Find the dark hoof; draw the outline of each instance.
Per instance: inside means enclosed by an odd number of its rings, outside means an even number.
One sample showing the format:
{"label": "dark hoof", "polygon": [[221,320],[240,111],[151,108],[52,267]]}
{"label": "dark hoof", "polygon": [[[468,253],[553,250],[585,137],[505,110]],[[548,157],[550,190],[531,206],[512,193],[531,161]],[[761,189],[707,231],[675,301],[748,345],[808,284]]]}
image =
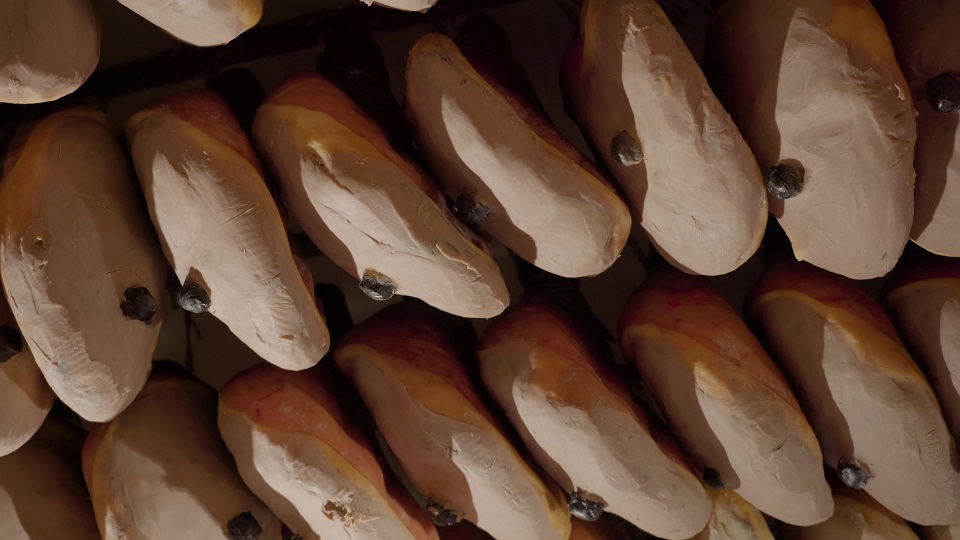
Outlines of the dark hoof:
{"label": "dark hoof", "polygon": [[188,277],[179,291],[177,295],[177,302],[184,310],[193,313],[203,313],[208,311],[211,304],[210,295],[202,285],[192,278]]}
{"label": "dark hoof", "polygon": [[840,461],[837,468],[840,479],[847,487],[859,490],[864,488],[868,483],[871,478],[867,472],[857,465],[849,462]]}
{"label": "dark hoof", "polygon": [[626,131],[620,131],[613,139],[610,144],[610,152],[613,159],[622,165],[627,166],[633,166],[638,164],[643,161],[644,156],[640,143]]}
{"label": "dark hoof", "polygon": [[431,517],[432,522],[438,527],[448,527],[458,524],[461,518],[460,514],[450,509],[446,508],[432,499],[428,499],[427,504],[427,509]]}
{"label": "dark hoof", "polygon": [[227,524],[227,537],[231,540],[258,540],[264,532],[262,527],[252,513],[248,512],[243,512],[230,520]]}
{"label": "dark hoof", "polygon": [[952,72],[944,72],[930,79],[926,85],[926,97],[932,108],[937,111],[943,113],[952,113],[960,110],[960,73]]}
{"label": "dark hoof", "polygon": [[396,291],[396,285],[387,277],[377,272],[368,269],[364,274],[359,287],[367,296],[374,300],[381,301],[386,301],[393,297]]}
{"label": "dark hoof", "polygon": [[123,295],[124,299],[120,305],[121,310],[124,316],[128,318],[140,321],[149,325],[158,308],[157,301],[149,291],[143,287],[132,287],[125,290]]}
{"label": "dark hoof", "polygon": [[781,200],[785,200],[796,196],[801,193],[804,181],[802,172],[797,170],[795,167],[782,163],[772,167],[769,172],[767,182],[767,192],[772,196]]}
{"label": "dark hoof", "polygon": [[470,194],[465,192],[460,194],[455,203],[455,208],[457,217],[467,224],[475,225],[479,224],[488,218],[491,212],[488,206],[478,201],[475,197]]}
{"label": "dark hoof", "polygon": [[568,496],[568,506],[571,516],[581,520],[591,522],[599,520],[603,513],[605,505],[601,503],[587,500],[581,497],[578,491]]}

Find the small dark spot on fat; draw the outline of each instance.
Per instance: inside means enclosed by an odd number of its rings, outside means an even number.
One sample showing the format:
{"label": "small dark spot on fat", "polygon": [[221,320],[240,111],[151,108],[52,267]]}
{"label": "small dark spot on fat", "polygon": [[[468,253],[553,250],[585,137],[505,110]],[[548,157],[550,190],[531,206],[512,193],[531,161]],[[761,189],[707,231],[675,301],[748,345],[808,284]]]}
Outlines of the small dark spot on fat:
{"label": "small dark spot on fat", "polygon": [[719,490],[724,489],[724,485],[719,473],[716,469],[709,468],[705,468],[702,474],[702,478],[705,484],[711,488]]}
{"label": "small dark spot on fat", "polygon": [[871,478],[870,475],[859,466],[853,463],[844,461],[840,461],[837,468],[840,479],[845,485],[853,489],[859,490],[864,488],[868,483]]}
{"label": "small dark spot on fat", "polygon": [[123,295],[124,299],[120,305],[122,313],[128,318],[141,321],[149,325],[157,310],[158,305],[156,300],[147,288],[141,287],[132,287],[125,290]]}
{"label": "small dark spot on fat", "polygon": [[478,200],[474,194],[464,192],[460,194],[455,202],[455,212],[458,218],[468,224],[475,225],[480,223],[487,219],[491,213],[490,208]]}
{"label": "small dark spot on fat", "polygon": [[227,524],[227,532],[226,536],[231,540],[258,540],[263,533],[263,528],[251,512],[242,512],[230,520]]}
{"label": "small dark spot on fat", "polygon": [[628,132],[624,130],[615,135],[610,144],[610,151],[612,158],[622,165],[627,166],[631,166],[636,165],[643,161],[644,155],[640,143],[632,136]]}
{"label": "small dark spot on fat", "polygon": [[954,72],[943,72],[928,80],[926,86],[926,97],[932,108],[937,111],[943,113],[952,113],[960,110],[960,73]]}
{"label": "small dark spot on fat", "polygon": [[451,509],[446,508],[442,505],[433,499],[429,497],[426,508],[430,515],[432,522],[438,527],[449,527],[457,524],[461,519],[461,514]]}
{"label": "small dark spot on fat", "polygon": [[23,350],[23,343],[21,334],[16,329],[3,324],[0,328],[0,364],[4,363]]}
{"label": "small dark spot on fat", "polygon": [[177,295],[177,303],[185,310],[192,313],[203,313],[209,310],[211,303],[211,299],[207,290],[198,282],[195,279],[188,277],[181,288]]}
{"label": "small dark spot on fat", "polygon": [[571,516],[581,520],[591,522],[599,520],[604,511],[605,504],[598,502],[588,500],[578,491],[569,495],[568,500],[568,506]]}
{"label": "small dark spot on fat", "polygon": [[796,196],[801,193],[804,184],[803,171],[792,165],[783,163],[772,166],[768,174],[767,183],[767,192],[772,196],[781,200],[785,200]]}
{"label": "small dark spot on fat", "polygon": [[366,270],[359,284],[360,289],[369,297],[374,300],[381,301],[386,301],[393,297],[396,291],[396,286],[389,278],[378,272],[371,270]]}

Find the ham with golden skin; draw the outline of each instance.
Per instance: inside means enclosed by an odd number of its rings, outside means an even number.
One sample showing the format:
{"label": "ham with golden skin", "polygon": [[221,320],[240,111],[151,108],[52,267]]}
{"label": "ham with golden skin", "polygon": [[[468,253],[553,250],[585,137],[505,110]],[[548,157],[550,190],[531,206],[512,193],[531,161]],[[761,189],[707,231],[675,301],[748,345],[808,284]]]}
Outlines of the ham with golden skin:
{"label": "ham with golden skin", "polygon": [[771,265],[756,284],[747,302],[748,310],[772,354],[792,384],[820,442],[825,462],[838,470],[847,485],[861,487],[879,503],[903,518],[924,525],[950,524],[960,518],[960,475],[953,459],[957,448],[940,411],[940,404],[923,375],[905,349],[892,324],[878,304],[850,280],[803,263],[781,262]]}
{"label": "ham with golden skin", "polygon": [[29,348],[24,342],[5,298],[0,297],[0,410],[5,412],[0,417],[0,457],[7,455],[21,447],[25,443],[40,429],[53,404],[55,397],[33,358]]}
{"label": "ham with golden skin", "polygon": [[784,526],[782,536],[783,540],[919,540],[908,524],[900,517],[895,515],[872,499],[862,491],[855,490],[842,486],[836,486],[834,492],[835,510],[831,518],[820,524],[808,527]]}
{"label": "ham with golden skin", "polygon": [[416,302],[407,301],[382,310],[352,331],[334,352],[337,365],[352,380],[375,420],[378,428],[407,477],[428,500],[428,508],[436,515],[434,522],[448,524],[460,519],[470,521],[497,539],[566,540],[570,533],[570,514],[558,494],[544,483],[510,443],[474,390],[457,354],[454,341],[438,312]]}
{"label": "ham with golden skin", "polygon": [[406,72],[406,106],[412,128],[421,150],[449,198],[463,203],[465,197],[484,210],[476,216],[477,226],[525,260],[549,272],[568,278],[597,275],[613,264],[623,249],[632,226],[629,210],[615,190],[590,161],[558,134],[555,128],[535,111],[533,104],[500,83],[492,71],[486,71],[464,56],[453,40],[438,34],[429,34],[419,39],[409,53]]}
{"label": "ham with golden skin", "polygon": [[93,0],[5,0],[0,13],[0,102],[26,104],[54,101],[71,93],[81,86],[94,71],[99,61],[100,53],[101,26]]}
{"label": "ham with golden skin", "polygon": [[209,91],[189,91],[172,96],[135,113],[126,126],[127,138],[152,221],[159,234],[161,246],[181,283],[202,287],[210,313],[226,324],[231,331],[261,357],[285,369],[299,370],[314,366],[329,350],[329,332],[314,302],[312,284],[301,279],[279,212],[267,186],[255,154],[224,101]]}
{"label": "ham with golden skin", "polygon": [[62,417],[51,414],[33,437],[17,450],[0,458],[0,538],[7,540],[31,540],[65,538],[80,540],[97,540],[101,539],[81,471],[81,450],[85,433]]}
{"label": "ham with golden skin", "polygon": [[502,312],[510,300],[502,275],[485,245],[454,218],[437,186],[413,163],[393,150],[383,132],[328,80],[316,74],[304,74],[292,78],[275,90],[256,114],[253,131],[255,142],[281,185],[288,208],[313,241],[332,260],[364,284],[368,275],[377,282],[390,284],[397,294],[416,297],[438,308],[464,317],[491,317]]}
{"label": "ham with golden skin", "polygon": [[625,385],[594,354],[577,325],[561,309],[532,294],[496,319],[484,332],[478,348],[479,365],[486,388],[502,408],[537,462],[568,493],[577,493],[582,498],[632,522],[636,526],[661,538],[685,540],[704,528],[712,509],[711,499],[674,441],[651,425],[646,412],[634,402]]}
{"label": "ham with golden skin", "polygon": [[899,334],[906,343],[924,372],[938,398],[951,433],[955,436],[960,435],[960,260],[935,258],[924,260],[921,266],[897,272],[884,299],[884,305],[899,330]]}
{"label": "ham with golden skin", "polygon": [[698,64],[655,0],[588,0],[583,3],[579,34],[568,52],[564,70],[564,85],[567,104],[627,195],[635,217],[659,252],[672,264],[690,274],[723,275],[739,267],[758,249],[767,221],[767,199],[756,160],[731,119],[709,87]]}
{"label": "ham with golden skin", "polygon": [[775,540],[762,513],[755,507],[731,490],[711,490],[711,494],[714,500],[714,509],[707,526],[690,540]]}
{"label": "ham with golden skin", "polygon": [[220,433],[235,458],[241,477],[287,526],[305,540],[347,540],[358,538],[437,540],[437,533],[428,516],[406,492],[396,495],[389,490],[389,471],[383,471],[370,443],[348,420],[335,398],[329,382],[317,370],[295,373],[268,366],[259,366],[235,376],[220,392],[219,419]]}
{"label": "ham with golden skin", "polygon": [[[921,2],[905,0],[879,0],[875,4],[886,22],[886,27],[917,110],[917,136],[914,166],[916,171],[915,204],[911,239],[926,250],[940,255],[960,257],[960,230],[957,226],[960,216],[960,118],[956,112],[960,90],[960,36],[951,22],[960,17],[960,3],[953,0],[928,0]],[[951,112],[939,112],[927,94],[928,82],[944,74],[949,75],[950,86],[944,93],[952,103]]]}
{"label": "ham with golden skin", "polygon": [[263,11],[263,0],[117,0],[117,1],[175,38],[191,45],[206,47],[226,44],[259,22]]}
{"label": "ham with golden skin", "polygon": [[83,447],[83,471],[99,527],[105,540],[128,540],[170,538],[211,538],[280,540],[281,523],[243,483],[234,462],[219,436],[216,421],[217,398],[214,391],[199,381],[157,365],[145,387],[131,406],[111,422],[98,425],[90,433]]}
{"label": "ham with golden skin", "polygon": [[0,192],[0,267],[6,296],[24,338],[46,379],[59,398],[86,420],[101,422],[114,418],[132,401],[146,380],[163,318],[157,307],[165,288],[167,267],[145,209],[130,165],[118,139],[117,131],[102,113],[86,108],[72,108],[53,113],[37,125],[9,159]]}
{"label": "ham with golden skin", "polygon": [[727,0],[717,9],[708,53],[715,57],[718,91],[751,148],[766,176],[774,166],[785,165],[774,178],[795,178],[779,187],[797,194],[783,199],[771,195],[770,208],[791,240],[795,258],[856,280],[883,276],[893,268],[904,249],[913,219],[914,145],[916,138],[916,115],[909,88],[897,64],[884,24],[868,0]]}
{"label": "ham with golden skin", "polygon": [[832,512],[830,490],[823,473],[822,458],[817,439],[785,379],[732,308],[701,278],[667,268],[654,273],[630,298],[621,317],[620,329],[621,343],[625,356],[637,366],[639,373],[680,442],[700,466],[709,469],[723,487],[731,489],[765,513],[786,522],[807,525],[825,520]]}

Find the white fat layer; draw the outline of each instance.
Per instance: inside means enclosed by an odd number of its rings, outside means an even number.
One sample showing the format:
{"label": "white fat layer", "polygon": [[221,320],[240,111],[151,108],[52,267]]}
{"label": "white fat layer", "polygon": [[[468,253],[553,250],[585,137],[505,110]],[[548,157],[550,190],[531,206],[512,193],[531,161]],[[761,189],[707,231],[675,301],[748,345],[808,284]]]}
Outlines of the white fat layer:
{"label": "white fat layer", "polygon": [[[630,407],[603,386],[595,374],[587,372],[577,364],[538,350],[523,339],[511,339],[480,351],[481,370],[487,387],[504,410],[539,464],[568,492],[582,490],[600,498],[607,504],[605,511],[623,517],[642,529],[661,538],[684,540],[699,532],[709,519],[712,503],[699,481],[688,469],[665,454],[643,424],[629,411]],[[537,370],[563,371],[569,379],[590,389],[595,397],[589,409],[567,402],[553,389],[539,386],[532,379]]]}
{"label": "white fat layer", "polygon": [[491,317],[502,312],[509,300],[503,277],[492,258],[463,235],[438,206],[392,161],[378,152],[375,147],[327,114],[294,106],[267,106],[258,113],[253,131],[259,146],[278,175],[288,205],[300,224],[322,251],[345,270],[360,279],[368,269],[390,278],[397,288],[397,294],[416,297],[439,309],[464,317]]}
{"label": "white fat layer", "polygon": [[149,324],[125,317],[120,308],[125,289],[145,286],[159,303],[165,290],[166,265],[141,204],[141,197],[126,158],[115,137],[103,125],[79,112],[65,112],[40,124],[28,140],[20,156],[0,187],[0,202],[3,218],[0,240],[0,267],[6,295],[24,339],[50,386],[61,400],[87,420],[100,422],[112,419],[134,399],[146,380],[163,317],[159,309]]}
{"label": "white fat layer", "polygon": [[290,433],[255,425],[246,415],[221,407],[219,415],[220,432],[237,463],[241,477],[254,493],[259,496],[284,523],[305,540],[360,540],[364,539],[411,540],[415,538],[376,488],[331,447],[314,437],[297,433]]}
{"label": "white fat layer", "polygon": [[264,530],[260,540],[279,540],[281,523],[244,485],[229,454],[217,432],[215,397],[204,388],[159,388],[143,395],[111,424],[107,433],[97,449],[89,475],[93,483],[91,494],[104,539],[222,538],[231,519],[244,512],[251,512]]}
{"label": "white fat layer", "polygon": [[889,339],[877,332],[874,336],[853,333],[823,316],[805,302],[789,298],[773,298],[763,303],[760,313],[766,333],[786,375],[791,379],[799,400],[819,439],[825,461],[835,467],[840,460],[858,464],[871,475],[865,491],[884,506],[907,520],[926,525],[949,524],[959,517],[957,493],[960,488],[960,478],[954,464],[955,445],[936,402],[922,378],[887,371],[871,361],[870,355],[905,355],[899,344],[876,341]]}
{"label": "white fat layer", "polygon": [[497,539],[561,540],[569,534],[569,524],[559,528],[544,499],[550,495],[506,440],[492,426],[481,428],[476,424],[487,422],[460,393],[452,388],[446,395],[446,405],[451,411],[464,410],[460,419],[439,414],[427,408],[416,396],[418,388],[407,387],[385,362],[359,356],[351,361],[353,378],[376,420],[378,427],[409,478],[424,495],[457,512]]}
{"label": "white fat layer", "polygon": [[[576,73],[570,89],[574,110],[630,201],[636,218],[660,253],[675,265],[695,274],[721,275],[740,267],[757,249],[767,221],[767,198],[756,160],[737,128],[708,85],[702,71],[670,21],[654,0],[593,0],[587,3],[582,32],[585,38],[581,73]],[[641,144],[644,158],[641,164],[626,166],[616,161],[610,151],[612,140],[624,130]]]}
{"label": "white fat layer", "polygon": [[[816,523],[828,517],[832,508],[832,498],[823,474],[822,459],[818,448],[811,447],[801,433],[806,421],[793,405],[785,402],[767,387],[757,383],[754,374],[743,366],[718,357],[678,334],[642,327],[629,335],[641,376],[664,412],[671,428],[694,458],[702,465],[716,470],[726,488],[731,489],[762,511],[783,521],[803,525]],[[700,356],[714,357],[700,361]]]}
{"label": "white fat layer", "polygon": [[448,195],[454,200],[464,191],[476,193],[479,200],[488,205],[492,213],[479,226],[524,259],[549,272],[566,277],[581,277],[599,274],[616,260],[629,232],[629,217],[626,207],[614,192],[590,173],[539,137],[498,93],[474,71],[449,39],[431,35],[432,42],[411,52],[407,73],[407,100],[415,119],[413,125],[427,158]]}
{"label": "white fat layer", "polygon": [[163,250],[182,284],[189,277],[199,282],[211,296],[210,313],[225,323],[235,335],[261,357],[284,369],[299,370],[314,366],[326,353],[329,346],[329,334],[314,301],[313,292],[303,281],[293,257],[279,213],[262,177],[245,158],[200,132],[185,121],[165,112],[146,112],[137,122],[131,137],[131,151],[152,220],[159,234]]}
{"label": "white fat layer", "polygon": [[263,0],[117,0],[122,4],[160,28],[178,40],[197,46],[213,46],[226,44],[259,22],[263,9]]}

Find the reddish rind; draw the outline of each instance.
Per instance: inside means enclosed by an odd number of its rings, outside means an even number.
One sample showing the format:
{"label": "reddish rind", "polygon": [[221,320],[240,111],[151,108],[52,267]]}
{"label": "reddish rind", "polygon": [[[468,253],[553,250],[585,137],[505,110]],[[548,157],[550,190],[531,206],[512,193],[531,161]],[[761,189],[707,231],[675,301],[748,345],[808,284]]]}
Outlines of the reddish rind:
{"label": "reddish rind", "polygon": [[441,378],[459,392],[493,425],[497,423],[477,394],[467,374],[458,360],[452,336],[438,312],[423,305],[418,304],[388,307],[359,325],[344,338],[339,347],[344,348],[354,344],[360,344],[369,347],[378,353],[400,359],[414,367]]}
{"label": "reddish rind", "polygon": [[209,311],[259,356],[286,369],[304,369],[317,363],[329,349],[329,334],[313,298],[312,282],[294,259],[282,219],[270,193],[253,150],[225,102],[213,92],[202,90],[176,94],[135,113],[127,123],[127,138],[149,211],[165,254],[182,284],[192,278],[203,286],[210,298]]}
{"label": "reddish rind", "polygon": [[[253,149],[226,103],[216,94],[207,90],[194,90],[179,93],[151,104],[145,110],[169,113],[192,125],[200,131],[228,147],[242,157],[263,177],[263,171]],[[128,135],[131,130],[128,125]]]}
{"label": "reddish rind", "polygon": [[[409,494],[395,488],[385,474],[371,444],[361,432],[348,421],[323,375],[315,369],[300,373],[287,371],[265,365],[252,368],[231,379],[220,392],[221,431],[228,446],[239,443],[231,439],[231,434],[224,432],[224,414],[241,415],[250,423],[268,433],[299,434],[313,438],[321,445],[328,445],[369,482],[376,490],[375,494],[367,493],[364,497],[380,496],[393,511],[395,516],[373,516],[377,519],[396,519],[408,529],[412,538],[425,540],[437,538],[437,534],[426,513],[418,507]],[[283,515],[303,508],[291,509],[282,504],[274,508],[279,517],[291,525],[303,521],[302,514]],[[255,474],[256,463],[238,463],[241,473]],[[269,504],[282,492],[259,494]],[[304,491],[321,499],[323,494],[305,485]],[[342,488],[356,494],[362,491],[362,486],[342,486]],[[321,529],[311,533],[324,537]],[[303,467],[311,467],[312,463],[302,463]],[[329,497],[334,498],[337,493],[328,493]],[[306,535],[308,531],[300,531],[301,535]],[[263,478],[268,485],[271,479]]]}
{"label": "reddish rind", "polygon": [[442,319],[440,313],[417,302],[405,302],[386,308],[360,325],[340,343],[334,355],[337,364],[357,386],[384,437],[409,479],[424,496],[458,517],[472,522],[499,538],[515,537],[565,540],[570,534],[570,515],[559,491],[546,485],[515,449],[474,391],[464,368],[457,359],[453,319]]}
{"label": "reddish rind", "polygon": [[[606,502],[605,512],[620,515],[638,527],[664,538],[686,539],[700,530],[709,519],[712,503],[687,459],[668,435],[651,424],[645,411],[634,402],[627,387],[609,366],[599,361],[578,327],[563,310],[537,295],[529,295],[490,324],[481,338],[478,351],[481,372],[488,390],[498,401],[538,462],[568,492],[582,490]],[[551,437],[542,432],[555,430],[549,422],[571,435],[570,444],[580,444],[573,435],[584,437],[594,434],[597,440],[596,448],[570,448],[561,432]],[[522,367],[518,373],[507,367],[514,363]],[[597,451],[593,458],[583,457],[582,452]],[[636,452],[623,452],[623,447],[632,447]]]}
{"label": "reddish rind", "polygon": [[821,443],[825,462],[836,469],[841,461],[853,464],[867,474],[864,490],[881,504],[907,520],[927,525],[950,524],[960,517],[957,495],[960,490],[960,475],[952,458],[956,445],[941,414],[939,402],[915,362],[910,357],[883,311],[854,281],[804,263],[782,262],[771,265],[751,293],[747,310],[796,390]]}
{"label": "reddish rind", "polygon": [[455,218],[439,188],[414,163],[395,151],[383,131],[331,82],[318,74],[300,74],[286,81],[272,93],[258,111],[253,128],[254,139],[283,188],[285,200],[303,228],[319,248],[339,266],[361,281],[368,272],[381,273],[393,282],[396,294],[417,297],[443,310],[468,317],[489,317],[500,313],[507,303],[508,292],[487,242]]}
{"label": "reddish rind", "polygon": [[395,152],[383,131],[377,126],[340,90],[331,82],[318,74],[310,73],[302,73],[289,78],[270,94],[264,103],[279,105],[294,105],[329,114],[339,123],[350,128],[355,133],[372,144],[376,149],[409,177],[431,200],[438,201],[444,200],[439,188],[431,181],[427,179],[421,169]]}
{"label": "reddish rind", "polygon": [[685,275],[674,269],[666,269],[653,274],[630,298],[621,319],[620,332],[624,356],[633,361],[677,436],[701,467],[716,470],[724,487],[734,490],[751,504],[782,521],[808,526],[828,518],[833,505],[823,471],[819,442],[784,377],[731,307],[700,277]]}
{"label": "reddish rind", "polygon": [[824,271],[819,271],[809,264],[786,261],[778,261],[768,266],[765,275],[751,290],[745,302],[745,306],[754,306],[764,295],[777,291],[792,291],[805,295],[830,308],[846,311],[870,325],[898,344],[902,344],[892,323],[879,305],[856,284],[846,279]]}

